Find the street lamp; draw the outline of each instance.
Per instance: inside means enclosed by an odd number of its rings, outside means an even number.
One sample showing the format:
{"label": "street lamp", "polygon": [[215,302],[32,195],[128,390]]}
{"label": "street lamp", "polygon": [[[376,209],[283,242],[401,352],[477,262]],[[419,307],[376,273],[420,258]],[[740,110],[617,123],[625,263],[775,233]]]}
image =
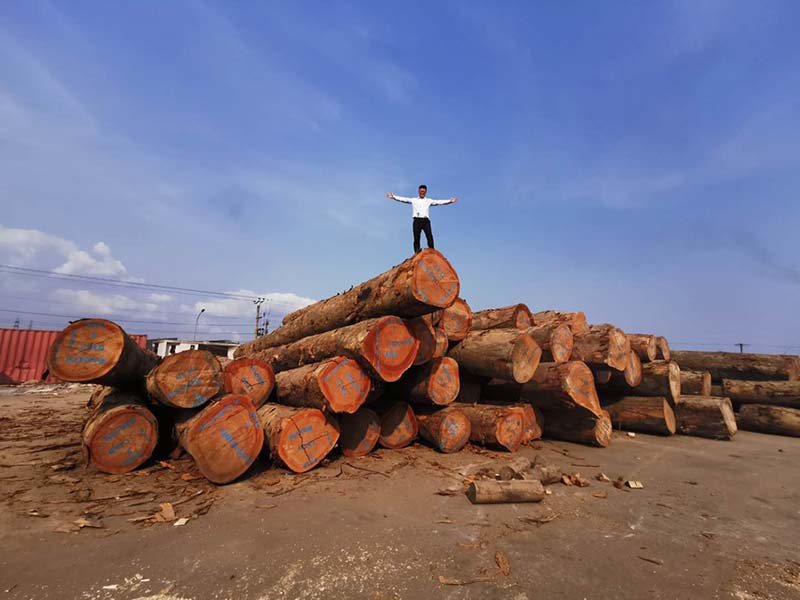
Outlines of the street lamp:
{"label": "street lamp", "polygon": [[200,316],[205,312],[205,308],[202,308],[198,314],[196,318],[196,321],[194,331],[194,341],[196,341],[197,329]]}

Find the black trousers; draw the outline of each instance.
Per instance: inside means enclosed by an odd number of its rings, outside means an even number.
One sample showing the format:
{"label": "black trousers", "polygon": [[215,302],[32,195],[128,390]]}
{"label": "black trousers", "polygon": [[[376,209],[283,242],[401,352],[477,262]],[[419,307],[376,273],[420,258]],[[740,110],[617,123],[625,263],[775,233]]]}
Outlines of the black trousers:
{"label": "black trousers", "polygon": [[421,250],[420,244],[421,232],[424,232],[428,248],[434,248],[434,241],[429,218],[423,218],[413,217],[414,248],[415,254]]}

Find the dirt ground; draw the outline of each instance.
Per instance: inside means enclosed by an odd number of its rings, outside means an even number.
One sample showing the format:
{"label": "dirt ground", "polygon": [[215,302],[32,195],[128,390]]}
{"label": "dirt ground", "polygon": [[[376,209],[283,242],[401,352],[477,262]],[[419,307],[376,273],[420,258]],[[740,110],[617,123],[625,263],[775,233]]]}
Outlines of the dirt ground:
{"label": "dirt ground", "polygon": [[[420,444],[400,451],[381,450],[360,460],[335,456],[308,475],[293,475],[262,462],[238,482],[217,488],[200,478],[187,456],[155,463],[125,476],[108,476],[83,467],[78,440],[88,395],[86,388],[23,387],[0,390],[0,598],[158,599],[407,598],[498,598],[520,600],[539,598],[734,598],[740,600],[800,598],[800,440],[742,432],[730,443],[678,436],[666,438],[618,433],[607,450],[545,440],[520,453],[580,474],[592,482],[587,488],[554,484],[543,503],[472,506],[464,496],[460,467],[497,458],[508,460],[513,456],[470,447],[455,455],[441,455]],[[600,473],[642,481],[644,490],[619,489],[594,477]]]}

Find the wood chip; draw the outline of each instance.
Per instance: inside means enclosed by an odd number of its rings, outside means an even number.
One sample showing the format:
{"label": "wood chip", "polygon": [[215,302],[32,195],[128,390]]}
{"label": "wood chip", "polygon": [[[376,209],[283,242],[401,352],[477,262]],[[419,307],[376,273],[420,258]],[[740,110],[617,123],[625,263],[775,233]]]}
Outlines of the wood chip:
{"label": "wood chip", "polygon": [[645,487],[644,486],[641,481],[633,480],[629,480],[624,483],[630,488],[633,489],[642,489]]}
{"label": "wood chip", "polygon": [[492,581],[492,577],[488,576],[482,576],[474,577],[466,579],[454,579],[439,575],[438,578],[439,583],[443,585],[450,585],[457,586],[468,585],[476,583]]}
{"label": "wood chip", "polygon": [[522,522],[535,524],[539,526],[543,524],[548,523],[554,520],[559,516],[556,512],[552,514],[539,517],[517,517]]}
{"label": "wood chip", "polygon": [[495,552],[495,561],[498,566],[499,571],[503,576],[508,576],[511,572],[509,560],[506,554],[503,551],[499,550]]}
{"label": "wood chip", "polygon": [[453,520],[449,519],[441,519],[433,522],[436,524],[453,524],[454,522]]}
{"label": "wood chip", "polygon": [[652,563],[660,566],[663,565],[663,561],[659,559],[655,559],[646,557],[644,556],[638,555],[638,558],[644,561]]}
{"label": "wood chip", "polygon": [[606,491],[593,491],[591,495],[596,498],[603,499],[607,499],[608,495]]}
{"label": "wood chip", "polygon": [[172,504],[168,502],[159,504],[161,510],[158,516],[162,517],[166,523],[175,520],[176,516],[174,509]]}
{"label": "wood chip", "polygon": [[477,543],[457,543],[458,547],[466,549],[480,549],[480,548],[484,547],[484,544],[480,542],[475,542]]}
{"label": "wood chip", "polygon": [[598,481],[603,482],[610,482],[611,480],[606,474],[601,472],[595,477]]}

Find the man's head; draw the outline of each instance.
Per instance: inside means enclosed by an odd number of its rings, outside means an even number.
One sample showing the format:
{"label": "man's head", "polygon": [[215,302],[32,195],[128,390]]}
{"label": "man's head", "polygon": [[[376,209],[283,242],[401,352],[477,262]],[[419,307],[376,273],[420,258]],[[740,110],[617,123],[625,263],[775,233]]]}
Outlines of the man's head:
{"label": "man's head", "polygon": [[424,198],[426,196],[427,190],[427,186],[423,184],[419,186],[418,190],[419,196],[420,198]]}

